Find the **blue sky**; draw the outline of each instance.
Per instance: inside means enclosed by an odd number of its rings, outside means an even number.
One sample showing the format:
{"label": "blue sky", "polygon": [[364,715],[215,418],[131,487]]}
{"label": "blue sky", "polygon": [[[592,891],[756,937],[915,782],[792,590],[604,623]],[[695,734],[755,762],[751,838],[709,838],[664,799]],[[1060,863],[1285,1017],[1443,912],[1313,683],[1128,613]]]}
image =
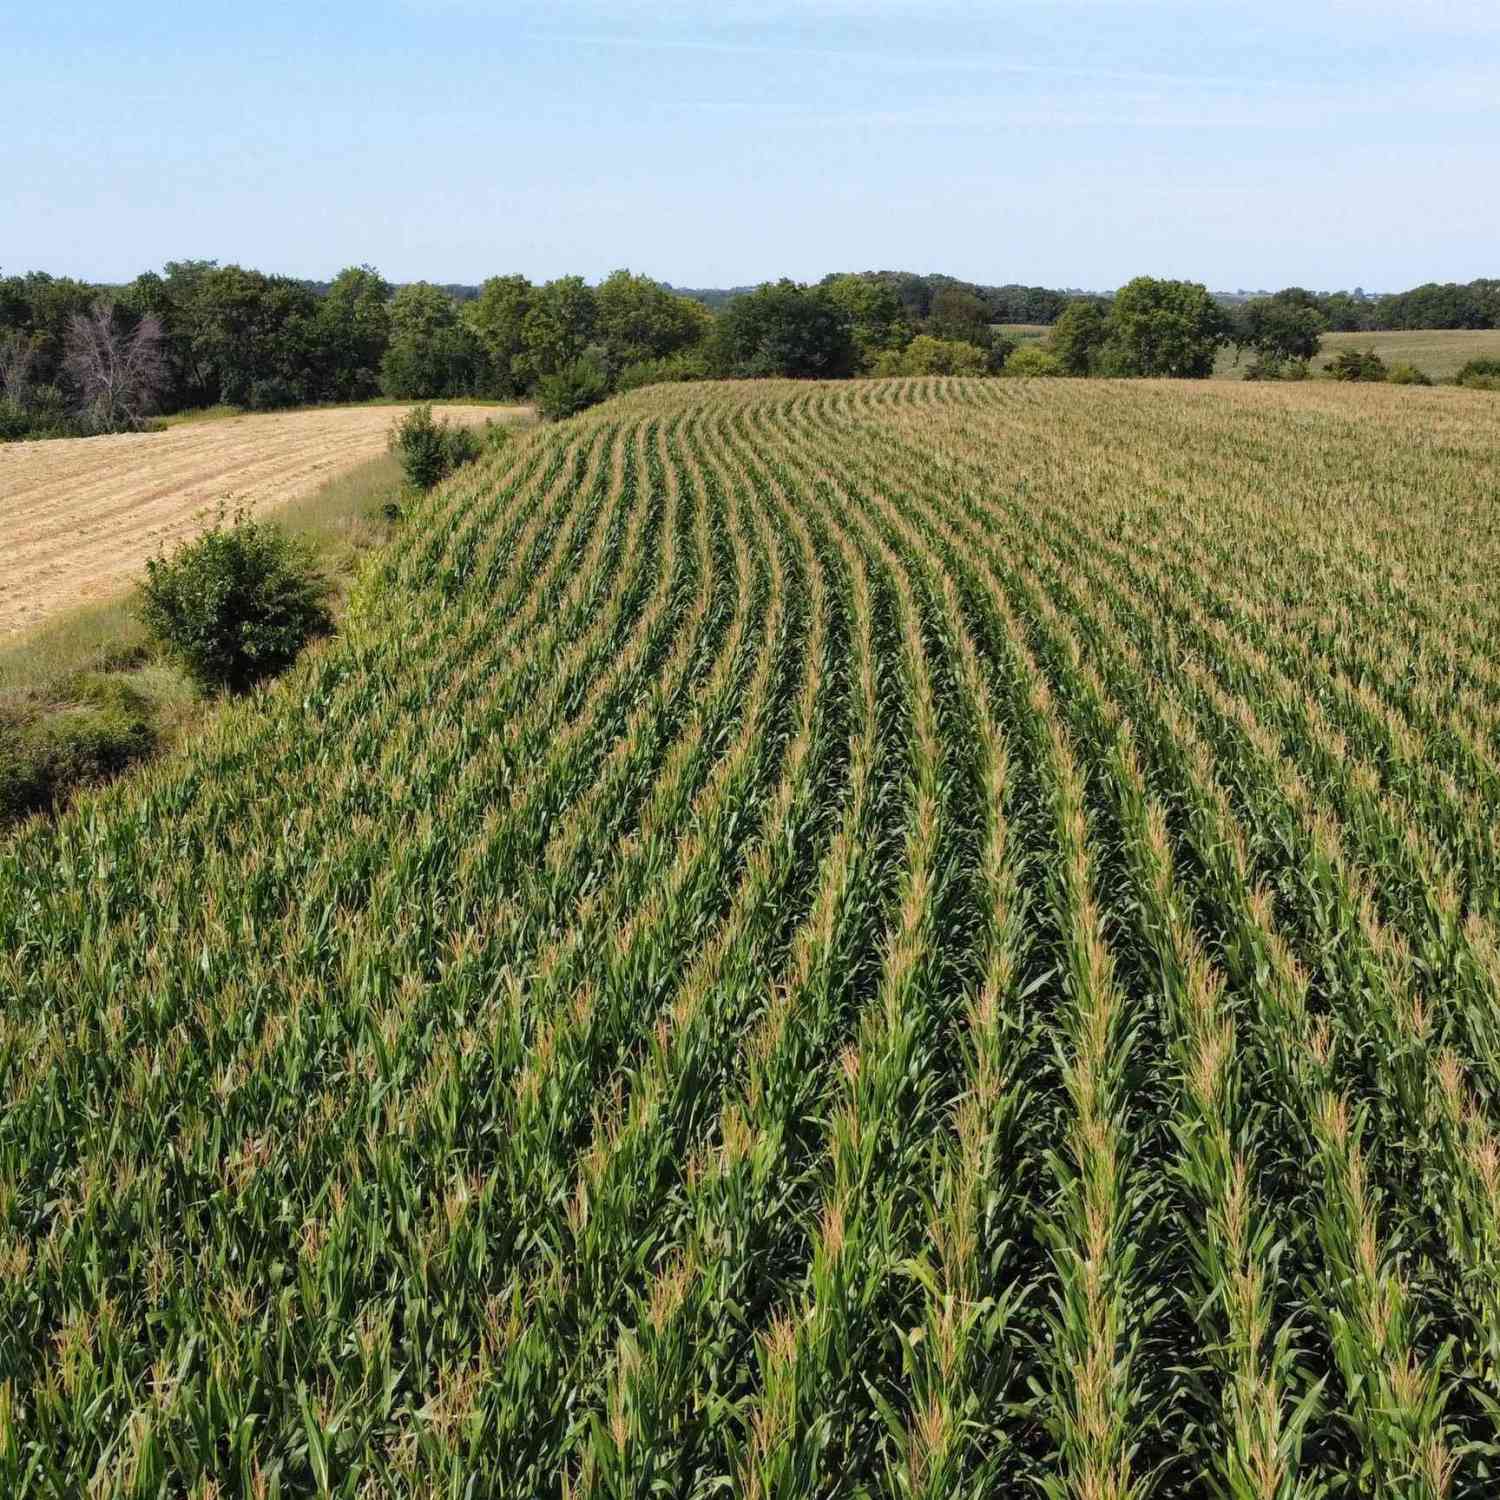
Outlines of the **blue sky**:
{"label": "blue sky", "polygon": [[396,280],[472,281],[497,272],[599,276],[622,264],[688,286],[876,267],[939,270],[971,279],[1109,288],[1138,273],[1194,277],[1219,288],[1301,285],[1382,289],[1500,272],[1500,0],[1034,0],[1030,3],[878,0],[559,0],[523,6],[492,0],[352,0],[36,5],[0,0],[0,84],[9,134],[0,179],[0,266],[122,280],[171,258],[206,257],[315,277],[367,260]]}

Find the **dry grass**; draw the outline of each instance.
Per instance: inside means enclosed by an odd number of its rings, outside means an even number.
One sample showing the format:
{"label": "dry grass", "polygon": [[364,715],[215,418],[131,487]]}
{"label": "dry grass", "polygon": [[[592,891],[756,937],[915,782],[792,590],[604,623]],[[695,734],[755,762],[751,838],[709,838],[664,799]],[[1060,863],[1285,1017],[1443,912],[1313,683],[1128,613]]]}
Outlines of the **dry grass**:
{"label": "dry grass", "polygon": [[[237,417],[174,426],[166,432],[16,443],[0,447],[0,491],[6,502],[0,517],[0,636],[26,629],[59,608],[105,600],[139,572],[148,557],[199,529],[201,514],[226,498],[259,512],[288,503],[384,451],[388,429],[405,407],[374,406]],[[449,420],[467,424],[520,420],[526,409],[463,405],[444,408]]]}

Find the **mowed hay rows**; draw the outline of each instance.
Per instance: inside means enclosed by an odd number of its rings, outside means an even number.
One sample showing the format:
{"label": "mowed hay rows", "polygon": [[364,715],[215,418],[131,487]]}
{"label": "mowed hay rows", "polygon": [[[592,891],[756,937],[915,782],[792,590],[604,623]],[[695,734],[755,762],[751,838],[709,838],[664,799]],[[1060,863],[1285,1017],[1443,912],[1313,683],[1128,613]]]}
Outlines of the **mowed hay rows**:
{"label": "mowed hay rows", "polygon": [[692,1496],[1485,1497],[1500,1484],[1500,409],[1483,393],[1289,386],[922,380],[656,388],[532,435],[433,493],[357,593],[340,637],[186,750],[0,842],[0,1491],[8,1495]]}
{"label": "mowed hay rows", "polygon": [[[55,610],[116,592],[139,574],[146,559],[200,528],[200,514],[226,499],[259,510],[288,501],[384,450],[388,430],[404,408],[367,407],[238,417],[176,426],[162,432],[0,444],[0,635],[34,624]],[[479,406],[443,407],[449,421],[474,424],[515,415],[513,410]]]}

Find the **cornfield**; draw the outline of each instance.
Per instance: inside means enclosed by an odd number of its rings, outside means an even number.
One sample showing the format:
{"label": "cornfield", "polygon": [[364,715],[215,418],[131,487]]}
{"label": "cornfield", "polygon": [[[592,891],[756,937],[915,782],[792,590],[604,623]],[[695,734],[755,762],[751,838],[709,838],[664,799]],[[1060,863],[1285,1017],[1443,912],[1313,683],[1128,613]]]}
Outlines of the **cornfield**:
{"label": "cornfield", "polygon": [[530,437],[436,493],[364,580],[341,637],[174,757],[0,843],[0,1492],[8,1496],[860,1496],[1442,1500],[1500,1492],[1500,405],[1482,394],[1293,386],[930,380],[657,388]]}

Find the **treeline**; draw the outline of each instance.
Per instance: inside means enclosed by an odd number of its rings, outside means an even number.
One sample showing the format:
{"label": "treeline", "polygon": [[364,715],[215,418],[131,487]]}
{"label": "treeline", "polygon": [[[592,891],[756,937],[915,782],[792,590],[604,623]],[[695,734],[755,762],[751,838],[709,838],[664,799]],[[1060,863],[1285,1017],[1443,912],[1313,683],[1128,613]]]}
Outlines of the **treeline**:
{"label": "treeline", "polygon": [[[1377,300],[1294,288],[1232,304],[1196,283],[1139,278],[1109,298],[1024,286],[986,287],[944,276],[885,271],[838,274],[811,286],[784,280],[729,295],[718,305],[622,269],[595,286],[574,275],[539,284],[519,275],[496,276],[477,286],[392,285],[370,266],[347,268],[328,283],[314,283],[206,261],[180,261],[113,288],[38,273],[0,278],[0,439],[141,428],[155,414],[225,404],[254,411],[385,397],[420,400],[461,397],[534,400],[545,416],[565,416],[617,391],[664,380],[767,376],[839,378],[863,374],[1066,374],[1206,376],[1225,342],[1257,352],[1252,374],[1298,374],[1325,331],[1377,327],[1486,327],[1500,325],[1500,281],[1422,288]],[[1008,322],[1051,325],[1046,347],[1019,347],[1000,330]]]}
{"label": "treeline", "polygon": [[325,285],[204,261],[180,261],[113,288],[39,273],[0,278],[0,437],[67,435],[141,427],[155,414],[225,404],[254,411],[385,397],[534,399],[546,415],[563,416],[614,391],[661,380],[774,375],[837,378],[864,372],[973,373],[999,369],[1012,346],[993,331],[995,308],[959,283],[936,277],[920,287],[892,273],[832,277],[814,288],[783,280],[737,295],[717,312],[647,277],[620,270],[594,287],[576,275],[537,284],[520,275],[497,276],[474,288],[411,284],[396,288],[371,267],[349,267]]}
{"label": "treeline", "polygon": [[1324,318],[1329,331],[1356,332],[1431,330],[1478,330],[1500,328],[1500,279],[1480,279],[1467,283],[1430,283],[1402,292],[1368,298],[1347,292],[1315,293],[1299,288],[1286,288],[1276,296],[1305,298]]}
{"label": "treeline", "polygon": [[[1321,314],[1327,331],[1348,332],[1478,329],[1500,328],[1500,279],[1478,279],[1468,283],[1429,283],[1398,293],[1371,295],[1358,288],[1352,291],[1316,292],[1294,286],[1274,293],[1244,294],[1214,293],[1231,313],[1244,304],[1276,298],[1305,300]],[[1080,291],[1014,284],[989,286],[935,274],[923,275],[895,270],[859,273],[893,288],[912,320],[927,318],[933,299],[942,288],[958,289],[984,303],[994,323],[1053,325],[1072,301],[1109,299]],[[713,308],[721,307],[748,288],[679,290]]]}

